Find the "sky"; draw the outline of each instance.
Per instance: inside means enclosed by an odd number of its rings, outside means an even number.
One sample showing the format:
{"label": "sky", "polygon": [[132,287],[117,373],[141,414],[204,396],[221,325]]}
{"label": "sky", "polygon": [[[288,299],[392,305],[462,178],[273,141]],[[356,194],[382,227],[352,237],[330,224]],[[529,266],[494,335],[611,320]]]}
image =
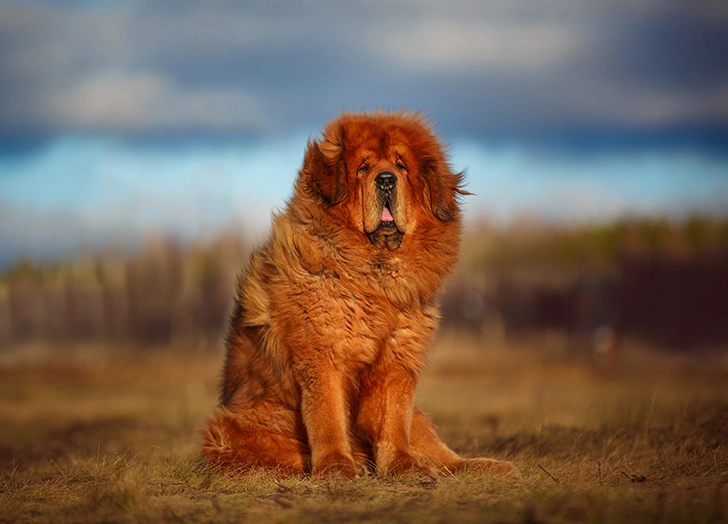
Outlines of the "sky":
{"label": "sky", "polygon": [[317,136],[325,122],[343,110],[418,108],[431,118],[450,149],[453,167],[467,170],[470,196],[465,201],[466,222],[483,218],[505,224],[525,215],[553,222],[605,221],[628,215],[725,214],[728,207],[728,4],[724,0],[682,1],[487,0],[235,1],[90,0],[33,2],[0,0],[0,267],[23,257],[43,258],[70,255],[81,249],[136,242],[148,234],[163,233],[187,239],[213,236],[222,229],[234,227],[254,237],[264,235],[272,210],[285,205],[308,138]]}

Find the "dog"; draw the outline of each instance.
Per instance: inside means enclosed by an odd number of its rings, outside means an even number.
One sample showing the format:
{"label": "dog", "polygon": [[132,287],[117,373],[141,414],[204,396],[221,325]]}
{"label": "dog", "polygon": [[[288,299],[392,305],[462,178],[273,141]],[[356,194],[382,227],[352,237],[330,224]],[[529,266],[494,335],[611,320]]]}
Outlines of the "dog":
{"label": "dog", "polygon": [[463,188],[463,174],[452,171],[444,148],[428,122],[419,112],[343,113],[326,125],[319,140],[309,140],[290,200],[282,211],[274,215],[270,238],[253,252],[248,266],[241,276],[229,325],[219,407],[204,430],[203,454],[214,467],[242,472],[263,467],[288,475],[307,474],[351,478],[371,472],[381,475],[449,475],[461,470],[519,476],[516,468],[508,463],[486,458],[463,459],[441,442],[427,416],[414,406],[415,391],[427,351],[438,324],[437,297],[457,261],[461,234],[460,196],[468,194]]}

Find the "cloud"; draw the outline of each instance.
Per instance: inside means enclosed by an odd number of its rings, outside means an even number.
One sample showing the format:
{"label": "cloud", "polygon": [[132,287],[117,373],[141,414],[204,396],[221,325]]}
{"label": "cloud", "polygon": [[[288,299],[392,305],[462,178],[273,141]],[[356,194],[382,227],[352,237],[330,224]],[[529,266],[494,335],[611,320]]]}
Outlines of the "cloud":
{"label": "cloud", "polygon": [[611,131],[647,134],[685,128],[728,128],[725,99],[728,85],[728,11],[723,2],[580,2],[575,0],[449,1],[368,0],[352,3],[327,0],[313,4],[274,1],[262,3],[214,1],[169,3],[158,0],[119,2],[0,2],[0,141],[21,135],[53,135],[78,132],[151,133],[251,133],[261,136],[304,129],[312,133],[341,108],[417,106],[433,116],[451,136],[474,135],[526,139],[557,134]]}
{"label": "cloud", "polygon": [[49,120],[78,129],[105,131],[142,131],[148,127],[173,130],[202,124],[212,130],[247,129],[265,128],[265,121],[254,96],[241,90],[213,88],[188,88],[173,84],[170,79],[156,73],[137,73],[126,71],[102,71],[96,75],[82,79],[64,89],[59,90],[48,97],[44,111]]}
{"label": "cloud", "polygon": [[457,74],[469,76],[475,71],[506,74],[520,73],[530,76],[564,64],[573,59],[580,49],[578,32],[557,24],[525,22],[508,26],[486,20],[444,20],[428,18],[368,40],[374,51],[384,60],[390,60],[398,70],[418,73]]}
{"label": "cloud", "polygon": [[[271,210],[284,204],[302,157],[307,135],[315,135],[326,121],[342,109],[419,107],[432,117],[444,138],[453,143],[455,168],[468,167],[470,190],[478,195],[466,199],[466,217],[491,216],[506,222],[526,213],[551,220],[606,220],[625,213],[686,213],[693,209],[724,214],[728,201],[728,51],[728,2],[660,0],[585,2],[581,0],[382,0],[298,2],[239,2],[224,0],[32,1],[0,1],[0,262],[20,253],[52,255],[113,240],[134,241],[153,230],[186,237],[204,235],[231,222],[257,232],[267,228]],[[12,149],[25,140],[31,147]]]}

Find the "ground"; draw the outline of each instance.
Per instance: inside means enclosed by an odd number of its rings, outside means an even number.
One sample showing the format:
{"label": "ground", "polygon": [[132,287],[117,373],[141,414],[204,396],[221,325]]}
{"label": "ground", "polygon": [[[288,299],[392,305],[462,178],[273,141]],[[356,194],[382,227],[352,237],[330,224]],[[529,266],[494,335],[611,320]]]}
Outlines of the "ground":
{"label": "ground", "polygon": [[179,344],[151,349],[73,345],[58,347],[36,345],[0,351],[0,522],[306,522],[680,522],[723,522],[728,520],[728,358],[725,353],[674,354],[626,340],[608,361],[595,362],[588,350],[571,348],[565,339],[554,334],[505,343],[479,340],[451,333],[440,337],[419,388],[418,403],[432,417],[443,440],[464,456],[488,456],[511,461],[524,473],[522,482],[462,475],[451,478],[365,478],[352,481],[278,477],[262,473],[236,478],[213,472],[199,460],[200,430],[215,404],[222,354],[214,346]]}

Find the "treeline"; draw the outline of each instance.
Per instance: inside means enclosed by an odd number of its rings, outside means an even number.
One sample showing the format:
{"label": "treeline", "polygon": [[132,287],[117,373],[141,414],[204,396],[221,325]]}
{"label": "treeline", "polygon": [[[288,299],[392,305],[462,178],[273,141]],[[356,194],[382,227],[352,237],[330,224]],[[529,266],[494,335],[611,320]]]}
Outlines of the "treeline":
{"label": "treeline", "polygon": [[149,239],[134,256],[105,254],[83,257],[68,262],[35,264],[23,260],[5,272],[0,279],[0,346],[40,339],[53,342],[74,341],[123,341],[139,344],[164,344],[179,338],[191,341],[221,337],[234,292],[236,274],[247,257],[248,245],[239,235],[227,234],[206,245],[184,245],[165,238]]}
{"label": "treeline", "polygon": [[536,220],[522,219],[505,228],[497,228],[487,222],[477,224],[471,234],[471,240],[464,243],[462,276],[468,279],[483,271],[502,273],[514,272],[601,273],[612,271],[625,258],[684,260],[728,255],[728,219],[694,215],[683,220],[670,220],[663,218],[626,218],[607,224],[556,226],[545,224]]}
{"label": "treeline", "polygon": [[476,240],[465,243],[461,270],[445,300],[445,320],[463,329],[480,331],[494,327],[505,334],[550,331],[589,341],[607,332],[613,341],[626,335],[674,348],[724,347],[728,344],[728,219],[693,216],[681,221],[661,219],[625,219],[611,224],[567,227],[551,227],[535,221],[522,221],[504,229],[497,229],[486,223],[479,224],[472,237]]}
{"label": "treeline", "polygon": [[[548,330],[588,337],[605,327],[615,333],[644,337],[669,346],[684,347],[728,343],[728,220],[693,216],[681,221],[634,219],[603,225],[553,226],[525,220],[500,229],[484,221],[470,230],[464,241],[460,268],[443,300],[444,322],[452,328],[480,332],[493,329],[505,335]],[[163,344],[180,340],[217,342],[222,336],[234,293],[236,276],[247,260],[250,246],[241,234],[223,234],[213,242],[184,245],[165,238],[151,239],[132,255],[98,254],[55,263],[19,262],[0,275],[0,347],[36,340],[53,342],[76,341],[123,341],[140,345]]]}

